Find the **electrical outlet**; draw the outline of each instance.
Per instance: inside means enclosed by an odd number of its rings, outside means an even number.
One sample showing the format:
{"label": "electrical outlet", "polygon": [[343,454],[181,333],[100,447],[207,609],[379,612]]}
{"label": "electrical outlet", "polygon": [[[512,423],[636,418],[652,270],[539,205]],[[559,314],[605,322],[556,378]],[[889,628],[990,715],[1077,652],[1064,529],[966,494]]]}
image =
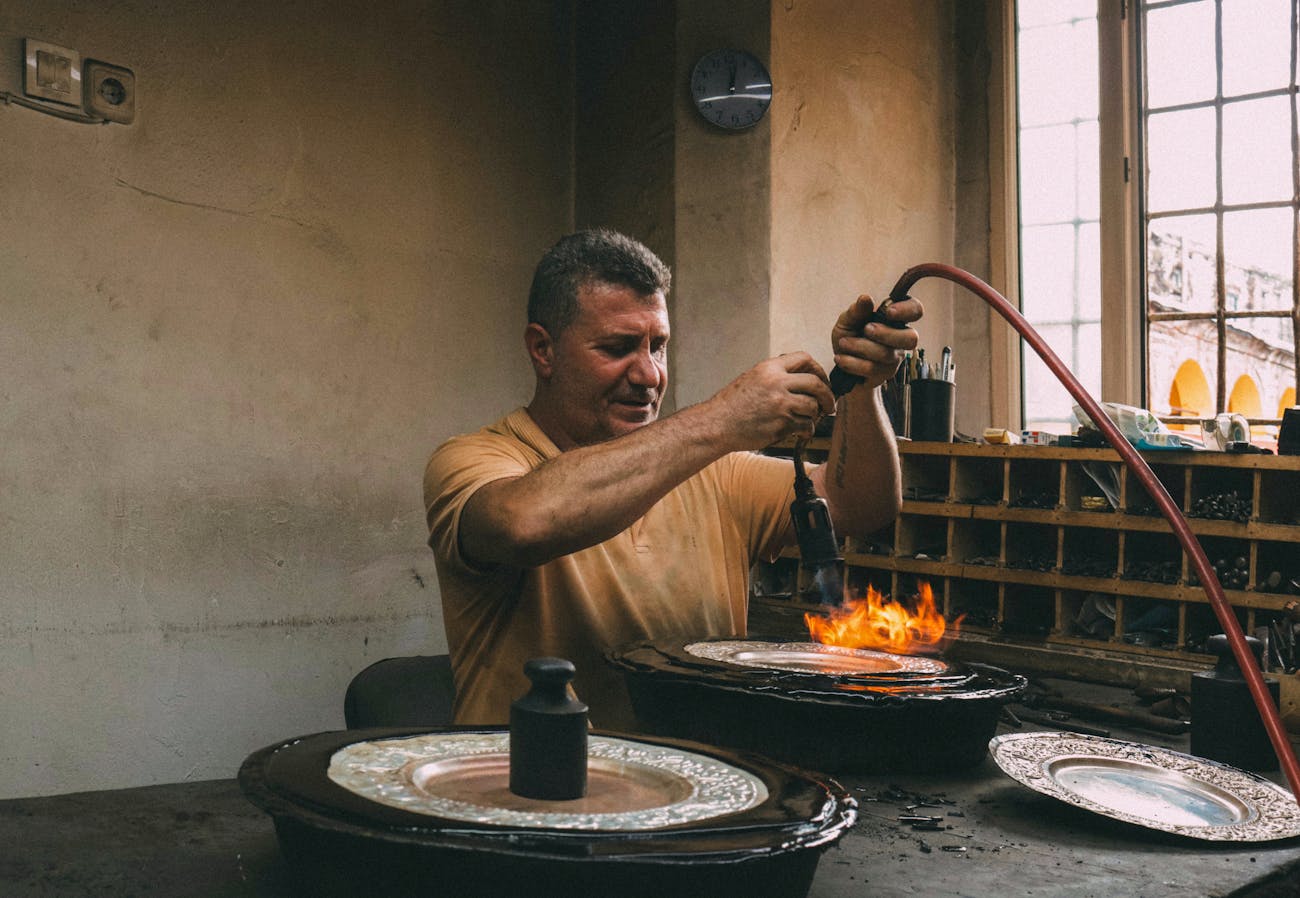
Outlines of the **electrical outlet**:
{"label": "electrical outlet", "polygon": [[88,58],[84,67],[85,99],[84,107],[87,114],[115,122],[127,124],[133,121],[136,104],[136,91],[134,74],[131,70]]}
{"label": "electrical outlet", "polygon": [[27,38],[25,42],[25,67],[24,92],[27,96],[75,106],[82,106],[82,75],[80,54],[75,51],[38,40]]}

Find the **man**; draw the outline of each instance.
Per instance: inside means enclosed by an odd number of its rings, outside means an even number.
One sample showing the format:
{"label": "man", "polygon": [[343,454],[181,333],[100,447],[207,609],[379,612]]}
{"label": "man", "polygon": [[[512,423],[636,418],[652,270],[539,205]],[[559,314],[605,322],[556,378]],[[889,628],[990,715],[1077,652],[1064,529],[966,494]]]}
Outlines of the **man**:
{"label": "man", "polygon": [[[807,353],[791,353],[760,362],[706,401],[657,420],[667,383],[669,269],[645,247],[618,233],[594,229],[563,238],[540,262],[530,292],[525,343],[536,377],[531,404],[474,434],[454,438],[437,449],[426,468],[424,494],[457,690],[456,723],[505,724],[511,701],[528,690],[521,665],[532,656],[565,656],[578,668],[574,685],[597,726],[631,730],[635,725],[620,673],[605,666],[603,653],[634,640],[744,635],[750,566],[760,558],[771,558],[795,539],[788,509],[794,493],[790,461],[760,456],[756,451],[788,437],[810,434],[818,418],[836,409],[825,372]],[[915,331],[867,322],[876,307],[862,296],[836,322],[831,336],[837,365],[865,380],[840,401],[828,464],[810,475],[830,506],[837,533],[867,535],[892,520],[901,504],[896,446],[876,391],[916,343]],[[904,325],[921,317],[920,303],[910,300],[889,306],[888,321]]]}

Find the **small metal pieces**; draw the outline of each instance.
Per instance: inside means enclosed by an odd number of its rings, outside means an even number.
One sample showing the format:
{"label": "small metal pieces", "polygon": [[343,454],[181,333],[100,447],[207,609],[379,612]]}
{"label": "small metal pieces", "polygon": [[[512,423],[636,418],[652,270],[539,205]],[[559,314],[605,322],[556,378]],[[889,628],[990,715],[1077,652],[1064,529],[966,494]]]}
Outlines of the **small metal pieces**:
{"label": "small metal pieces", "polygon": [[1126,564],[1121,579],[1135,580],[1168,584],[1174,584],[1178,582],[1181,572],[1181,559],[1152,560],[1130,559]]}
{"label": "small metal pieces", "polygon": [[1245,524],[1251,517],[1253,512],[1253,503],[1251,499],[1240,496],[1235,489],[1229,492],[1210,494],[1194,500],[1188,517],[1234,521]]}
{"label": "small metal pieces", "polygon": [[1036,492],[1025,492],[1015,497],[1008,503],[1010,508],[1026,508],[1049,509],[1057,508],[1059,496],[1057,490],[1044,490]]}
{"label": "small metal pieces", "polygon": [[1061,573],[1068,576],[1076,576],[1106,578],[1114,577],[1116,573],[1116,558],[1084,553],[1082,554],[1067,554],[1061,565]]}
{"label": "small metal pieces", "polygon": [[935,825],[943,823],[944,819],[942,816],[923,815],[911,814],[900,814],[897,818],[900,823],[906,823],[914,826],[919,825]]}
{"label": "small metal pieces", "polygon": [[1006,566],[1011,569],[1022,570],[1028,570],[1040,572],[1052,572],[1056,567],[1055,553],[1036,553],[1030,552],[1020,557],[1008,560]]}

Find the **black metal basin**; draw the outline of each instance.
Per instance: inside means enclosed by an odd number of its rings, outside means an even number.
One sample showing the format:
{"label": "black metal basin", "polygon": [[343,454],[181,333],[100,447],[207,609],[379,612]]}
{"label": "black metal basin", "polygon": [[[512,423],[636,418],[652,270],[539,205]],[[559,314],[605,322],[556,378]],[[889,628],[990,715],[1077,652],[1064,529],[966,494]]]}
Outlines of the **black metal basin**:
{"label": "black metal basin", "polygon": [[[639,778],[647,789],[665,788],[667,803],[684,798],[678,781],[700,766],[726,766],[740,772],[756,788],[748,807],[699,820],[664,818],[663,825],[638,826],[618,821],[611,827],[567,814],[565,802],[520,802],[516,796],[504,800],[501,814],[489,806],[496,800],[484,797],[484,819],[475,819],[474,799],[465,795],[492,775],[484,755],[465,763],[414,760],[392,775],[415,783],[424,811],[382,803],[348,789],[332,778],[331,759],[364,742],[392,745],[437,734],[500,736],[505,728],[448,727],[435,730],[390,729],[331,732],[283,741],[252,754],[241,767],[238,781],[249,800],[273,817],[282,849],[306,896],[360,896],[615,895],[806,896],[821,854],[856,821],[856,802],[832,780],[758,757],[676,740],[593,733],[593,737],[697,759],[670,776]],[[426,782],[446,770],[456,781],[439,790]],[[619,764],[607,761],[597,778],[619,778]],[[470,817],[442,817],[436,808],[453,806]],[[540,815],[527,826],[510,822],[535,813]],[[482,795],[496,794],[488,783]]]}
{"label": "black metal basin", "polygon": [[607,662],[624,672],[635,714],[647,732],[753,751],[803,767],[834,772],[873,772],[951,770],[972,766],[984,759],[1002,708],[1028,686],[1024,678],[993,667],[773,640],[681,640],[634,643],[607,654]]}

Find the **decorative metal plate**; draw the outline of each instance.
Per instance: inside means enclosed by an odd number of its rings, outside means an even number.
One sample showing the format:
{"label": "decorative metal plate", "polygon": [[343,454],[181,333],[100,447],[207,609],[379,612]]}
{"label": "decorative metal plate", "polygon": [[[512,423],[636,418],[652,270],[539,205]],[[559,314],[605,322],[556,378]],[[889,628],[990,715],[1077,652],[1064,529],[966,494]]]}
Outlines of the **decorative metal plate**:
{"label": "decorative metal plate", "polygon": [[948,664],[936,658],[902,655],[872,650],[847,648],[816,643],[778,643],[759,641],[721,640],[688,644],[684,647],[687,654],[704,659],[750,667],[832,675],[939,674],[948,671]]}
{"label": "decorative metal plate", "polygon": [[509,791],[509,733],[451,733],[356,742],[332,754],[327,777],[338,785],[372,801],[409,811],[464,822],[515,827],[597,831],[620,830],[651,830],[745,811],[766,802],[769,791],[759,777],[714,758],[665,746],[594,735],[588,739],[588,796],[570,801],[546,801],[523,798]]}
{"label": "decorative metal plate", "polygon": [[1300,836],[1300,805],[1286,788],[1238,768],[1158,747],[1069,733],[1030,732],[1001,735],[991,740],[989,747],[994,760],[1009,776],[1040,793],[1105,816],[1157,830],[1209,841],[1261,842]]}

